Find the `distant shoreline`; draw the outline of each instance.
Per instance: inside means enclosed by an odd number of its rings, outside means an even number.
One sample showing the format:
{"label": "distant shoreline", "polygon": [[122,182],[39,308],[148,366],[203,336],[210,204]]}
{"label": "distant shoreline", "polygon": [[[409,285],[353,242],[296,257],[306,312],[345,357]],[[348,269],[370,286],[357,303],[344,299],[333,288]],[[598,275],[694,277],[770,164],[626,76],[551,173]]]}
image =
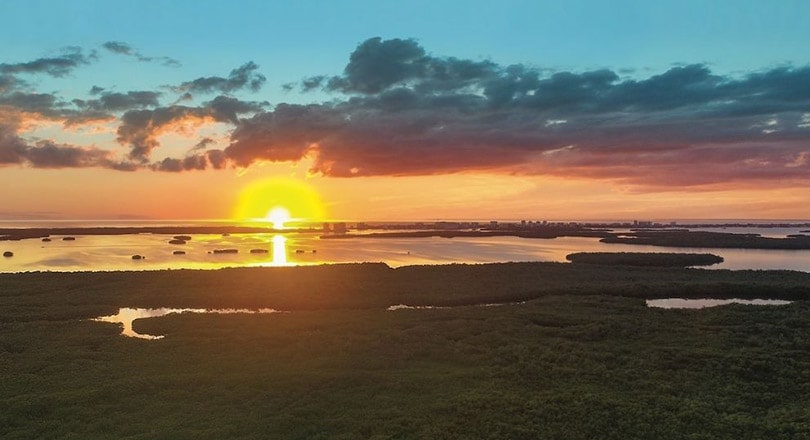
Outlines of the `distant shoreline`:
{"label": "distant shoreline", "polygon": [[318,233],[320,230],[306,228],[278,230],[270,227],[233,226],[223,225],[217,226],[173,226],[119,227],[76,227],[54,228],[0,228],[0,241],[11,240],[17,240],[49,237],[53,235],[61,236],[82,235],[104,235],[157,234],[177,235],[182,234],[227,234],[272,233]]}
{"label": "distant shoreline", "polygon": [[[446,223],[444,228],[438,228],[434,225],[423,225],[424,229],[417,229],[414,224],[408,224],[412,230],[400,230],[377,232],[351,233],[325,233],[319,228],[276,229],[266,226],[238,226],[234,225],[192,226],[82,227],[0,228],[0,241],[11,241],[58,236],[156,234],[172,235],[203,234],[271,234],[298,233],[319,234],[320,239],[415,238],[427,238],[431,237],[450,238],[498,237],[509,236],[531,239],[552,239],[562,237],[582,237],[599,238],[601,242],[667,247],[801,250],[810,250],[810,236],[807,229],[783,238],[763,237],[759,234],[745,233],[694,231],[675,225],[656,225],[641,227],[628,227],[629,231],[614,232],[610,229],[621,227],[614,225],[555,224],[548,223],[479,225],[474,227],[463,224]],[[697,227],[703,228],[752,227],[748,225],[702,225]],[[366,224],[361,229],[358,223],[357,231],[377,229]],[[788,226],[783,224],[759,225],[763,228]],[[792,228],[805,228],[808,224],[791,224]]]}
{"label": "distant shoreline", "polygon": [[794,250],[810,250],[810,235],[796,234],[783,238],[763,237],[757,234],[747,234],[716,232],[690,231],[685,229],[641,229],[618,233],[602,229],[578,228],[550,228],[498,230],[442,230],[383,232],[374,233],[321,235],[322,239],[404,238],[421,238],[436,237],[445,238],[490,237],[511,236],[532,239],[552,239],[562,237],[594,237],[605,243],[617,243],[635,245],[649,245],[663,247],[703,248],[752,249]]}

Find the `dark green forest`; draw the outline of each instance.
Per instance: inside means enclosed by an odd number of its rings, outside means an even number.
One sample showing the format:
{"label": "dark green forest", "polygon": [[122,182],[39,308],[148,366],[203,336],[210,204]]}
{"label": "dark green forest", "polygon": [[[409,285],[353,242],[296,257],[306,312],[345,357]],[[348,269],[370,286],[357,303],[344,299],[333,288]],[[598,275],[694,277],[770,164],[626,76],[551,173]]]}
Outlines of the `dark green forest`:
{"label": "dark green forest", "polygon": [[[810,430],[810,274],[781,271],[736,271],[546,263],[513,264],[416,266],[392,269],[380,264],[127,273],[33,273],[0,275],[0,435],[3,439],[60,438],[195,439],[538,439],[809,439]],[[265,315],[175,315],[135,321],[136,331],[166,336],[155,342],[122,337],[118,325],[88,320],[124,307],[270,307],[290,312]],[[733,305],[699,310],[666,310],[645,307],[644,298],[672,297],[778,298],[795,300],[788,306]],[[449,306],[439,309],[385,311],[394,304]]]}

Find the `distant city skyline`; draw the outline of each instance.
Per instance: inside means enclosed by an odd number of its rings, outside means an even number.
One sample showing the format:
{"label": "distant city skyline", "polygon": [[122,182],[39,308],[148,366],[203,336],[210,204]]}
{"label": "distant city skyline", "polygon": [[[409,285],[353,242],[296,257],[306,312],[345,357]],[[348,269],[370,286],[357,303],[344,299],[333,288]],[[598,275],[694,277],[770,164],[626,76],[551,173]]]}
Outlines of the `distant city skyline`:
{"label": "distant city skyline", "polygon": [[206,1],[153,3],[82,1],[5,2],[0,9],[6,20],[0,36],[6,43],[0,62],[0,184],[4,190],[0,219],[257,219],[282,206],[293,218],[366,220],[493,219],[544,220],[809,219],[810,211],[810,55],[803,42],[810,40],[810,3],[793,0],[771,5],[750,1],[621,2],[580,1],[433,2],[383,3],[358,0],[336,4],[245,1],[235,6]]}

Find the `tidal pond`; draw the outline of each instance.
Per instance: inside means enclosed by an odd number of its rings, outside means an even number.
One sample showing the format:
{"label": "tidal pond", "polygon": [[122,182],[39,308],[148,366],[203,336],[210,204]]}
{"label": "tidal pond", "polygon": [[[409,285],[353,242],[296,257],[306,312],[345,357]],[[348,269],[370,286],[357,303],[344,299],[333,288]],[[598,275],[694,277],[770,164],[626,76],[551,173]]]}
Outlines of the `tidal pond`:
{"label": "tidal pond", "polygon": [[240,313],[249,314],[259,314],[279,313],[278,310],[268,308],[256,309],[205,309],[183,308],[157,308],[153,309],[141,308],[120,308],[117,314],[99,317],[94,319],[96,321],[114,323],[119,323],[123,325],[122,335],[130,337],[152,340],[161,339],[165,336],[159,335],[155,335],[143,334],[135,332],[132,327],[133,321],[137,319],[159,317],[170,314],[189,313],[232,314]]}

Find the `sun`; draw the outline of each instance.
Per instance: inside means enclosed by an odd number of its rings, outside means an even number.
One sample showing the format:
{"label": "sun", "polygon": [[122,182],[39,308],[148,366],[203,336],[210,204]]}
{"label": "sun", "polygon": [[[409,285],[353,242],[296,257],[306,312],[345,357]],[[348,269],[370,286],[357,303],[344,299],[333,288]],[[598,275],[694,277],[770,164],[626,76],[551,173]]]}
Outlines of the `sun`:
{"label": "sun", "polygon": [[286,223],[295,222],[313,222],[320,221],[326,218],[326,209],[318,193],[303,181],[289,178],[268,178],[252,182],[241,190],[233,214],[234,220],[253,222],[272,222],[275,229],[281,229]]}
{"label": "sun", "polygon": [[273,207],[267,214],[265,218],[269,221],[273,223],[273,229],[284,229],[284,223],[290,220],[291,218],[289,211],[283,207]]}

